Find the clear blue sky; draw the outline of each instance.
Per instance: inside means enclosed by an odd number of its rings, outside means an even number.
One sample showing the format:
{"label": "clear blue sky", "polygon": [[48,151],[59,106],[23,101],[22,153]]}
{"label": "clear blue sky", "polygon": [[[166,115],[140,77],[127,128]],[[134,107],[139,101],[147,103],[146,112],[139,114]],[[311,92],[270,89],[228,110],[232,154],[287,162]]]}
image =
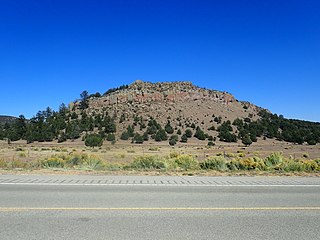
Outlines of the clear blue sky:
{"label": "clear blue sky", "polygon": [[247,100],[289,118],[320,121],[320,0],[270,0],[266,1],[254,0],[203,0],[144,0],[116,0],[112,1],[82,0],[73,1],[49,0],[0,0],[0,114],[31,117],[48,106],[56,110],[62,102],[66,104],[76,99],[83,90],[93,93],[98,91],[102,93],[110,88],[130,83],[137,79],[154,82],[188,80],[199,86],[230,92],[239,100]]}

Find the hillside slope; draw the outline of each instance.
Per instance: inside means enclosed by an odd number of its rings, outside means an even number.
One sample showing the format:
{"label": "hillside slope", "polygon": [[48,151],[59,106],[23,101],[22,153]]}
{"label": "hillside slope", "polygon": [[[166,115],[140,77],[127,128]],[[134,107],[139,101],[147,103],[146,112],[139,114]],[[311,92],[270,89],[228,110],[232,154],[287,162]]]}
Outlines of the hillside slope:
{"label": "hillside slope", "polygon": [[[213,121],[215,117],[220,118],[222,122],[228,120],[232,121],[237,118],[248,118],[255,120],[259,118],[258,113],[263,109],[247,102],[241,102],[237,100],[229,93],[197,87],[190,82],[168,82],[152,83],[138,80],[128,86],[97,98],[95,97],[90,98],[88,102],[88,108],[85,110],[89,115],[106,112],[118,119],[124,115],[126,119],[133,119],[138,116],[148,120],[151,117],[157,120],[159,124],[164,125],[169,120],[174,129],[182,125],[195,123],[205,130],[213,126],[218,127],[218,123]],[[71,109],[76,109],[80,114],[80,101],[70,105]],[[125,128],[128,122],[119,125],[119,129]]]}

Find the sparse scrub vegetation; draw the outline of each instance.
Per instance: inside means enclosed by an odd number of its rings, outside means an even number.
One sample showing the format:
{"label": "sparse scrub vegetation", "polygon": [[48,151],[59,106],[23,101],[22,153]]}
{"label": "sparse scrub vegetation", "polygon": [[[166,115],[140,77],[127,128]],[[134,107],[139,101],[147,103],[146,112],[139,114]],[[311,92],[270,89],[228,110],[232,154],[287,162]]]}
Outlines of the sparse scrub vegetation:
{"label": "sparse scrub vegetation", "polygon": [[[250,157],[239,157],[242,152],[234,154],[226,153],[221,153],[211,156],[209,155],[202,161],[197,160],[197,155],[182,154],[177,152],[172,152],[166,156],[144,155],[146,156],[136,156],[132,162],[115,163],[109,162],[96,155],[80,152],[72,152],[66,153],[60,152],[39,160],[28,161],[20,158],[13,158],[9,160],[0,159],[0,169],[70,169],[92,171],[92,170],[101,171],[131,170],[148,171],[166,171],[183,172],[206,171],[233,172],[242,172],[240,171],[250,172],[290,173],[297,172],[315,173],[320,171],[320,159],[313,160],[302,158],[301,159],[285,158],[281,153],[277,152],[271,154],[264,158],[256,156]],[[122,152],[114,155],[116,159],[122,159],[126,158],[126,154]],[[159,151],[158,147],[152,147],[148,151]],[[136,151],[130,150],[126,151],[133,153]]]}

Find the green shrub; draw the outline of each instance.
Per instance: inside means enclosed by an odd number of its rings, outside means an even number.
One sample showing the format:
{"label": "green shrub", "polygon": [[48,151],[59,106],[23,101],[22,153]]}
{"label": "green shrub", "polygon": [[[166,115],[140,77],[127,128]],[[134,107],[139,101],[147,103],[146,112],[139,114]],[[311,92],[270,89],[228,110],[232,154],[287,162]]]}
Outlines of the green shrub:
{"label": "green shrub", "polygon": [[140,156],[136,158],[135,158],[131,165],[132,168],[139,169],[166,169],[167,167],[164,161],[155,156]]}
{"label": "green shrub", "polygon": [[63,168],[65,166],[65,162],[62,158],[54,157],[50,157],[46,159],[41,161],[41,167],[48,168]]}
{"label": "green shrub", "polygon": [[214,156],[205,160],[204,162],[200,163],[201,170],[202,169],[206,169],[222,171],[226,171],[228,169],[227,167],[227,163],[226,159],[222,156]]}
{"label": "green shrub", "polygon": [[186,170],[184,171],[191,170],[195,170],[200,168],[199,163],[193,156],[189,155],[180,155],[172,159],[177,165],[181,170]]}
{"label": "green shrub", "polygon": [[174,146],[178,141],[178,135],[172,135],[169,140],[169,144],[170,146]]}
{"label": "green shrub", "polygon": [[94,170],[99,170],[103,169],[104,165],[103,161],[97,156],[93,155],[89,155],[91,156],[88,156],[88,158],[83,159],[82,165],[81,166],[87,169]]}
{"label": "green shrub", "polygon": [[281,170],[287,172],[298,172],[303,171],[303,165],[298,161],[292,160],[294,159],[290,159],[285,161],[279,166],[279,170]]}
{"label": "green shrub", "polygon": [[69,166],[73,166],[82,165],[84,161],[88,159],[89,157],[89,155],[87,154],[83,154],[85,153],[80,154],[74,153],[75,154],[67,155],[59,155],[60,157],[64,159]]}
{"label": "green shrub", "polygon": [[93,148],[97,146],[102,146],[103,142],[103,138],[98,134],[90,134],[85,137],[85,145]]}
{"label": "green shrub", "polygon": [[[106,139],[108,139],[106,140],[111,142],[116,140],[114,139],[116,139],[114,134],[110,133],[108,134]],[[101,146],[100,144],[99,146]]]}
{"label": "green shrub", "polygon": [[281,153],[277,152],[276,153],[272,153],[272,154],[266,157],[264,161],[266,166],[268,167],[272,167],[280,164],[283,162],[283,157]]}
{"label": "green shrub", "polygon": [[227,162],[227,168],[232,171],[236,171],[240,170],[240,164],[238,159],[232,159],[232,160]]}

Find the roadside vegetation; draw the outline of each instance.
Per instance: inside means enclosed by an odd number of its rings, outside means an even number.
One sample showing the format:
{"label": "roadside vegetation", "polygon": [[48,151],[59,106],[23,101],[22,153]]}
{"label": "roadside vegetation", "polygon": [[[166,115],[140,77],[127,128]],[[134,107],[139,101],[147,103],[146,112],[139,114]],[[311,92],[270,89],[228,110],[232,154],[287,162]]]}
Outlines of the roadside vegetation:
{"label": "roadside vegetation", "polygon": [[126,163],[112,163],[96,155],[92,154],[72,152],[67,153],[61,152],[38,160],[28,161],[18,158],[8,160],[0,159],[0,169],[7,170],[39,170],[43,169],[64,170],[102,171],[138,171],[142,172],[155,171],[173,173],[184,173],[189,174],[203,172],[211,172],[234,173],[240,172],[283,173],[320,173],[320,159],[300,159],[286,158],[280,153],[273,153],[263,159],[257,156],[251,157],[246,157],[241,154],[218,154],[213,156],[209,156],[203,161],[198,161],[195,156],[171,152],[168,156],[164,157],[154,155],[136,156],[133,161]]}

